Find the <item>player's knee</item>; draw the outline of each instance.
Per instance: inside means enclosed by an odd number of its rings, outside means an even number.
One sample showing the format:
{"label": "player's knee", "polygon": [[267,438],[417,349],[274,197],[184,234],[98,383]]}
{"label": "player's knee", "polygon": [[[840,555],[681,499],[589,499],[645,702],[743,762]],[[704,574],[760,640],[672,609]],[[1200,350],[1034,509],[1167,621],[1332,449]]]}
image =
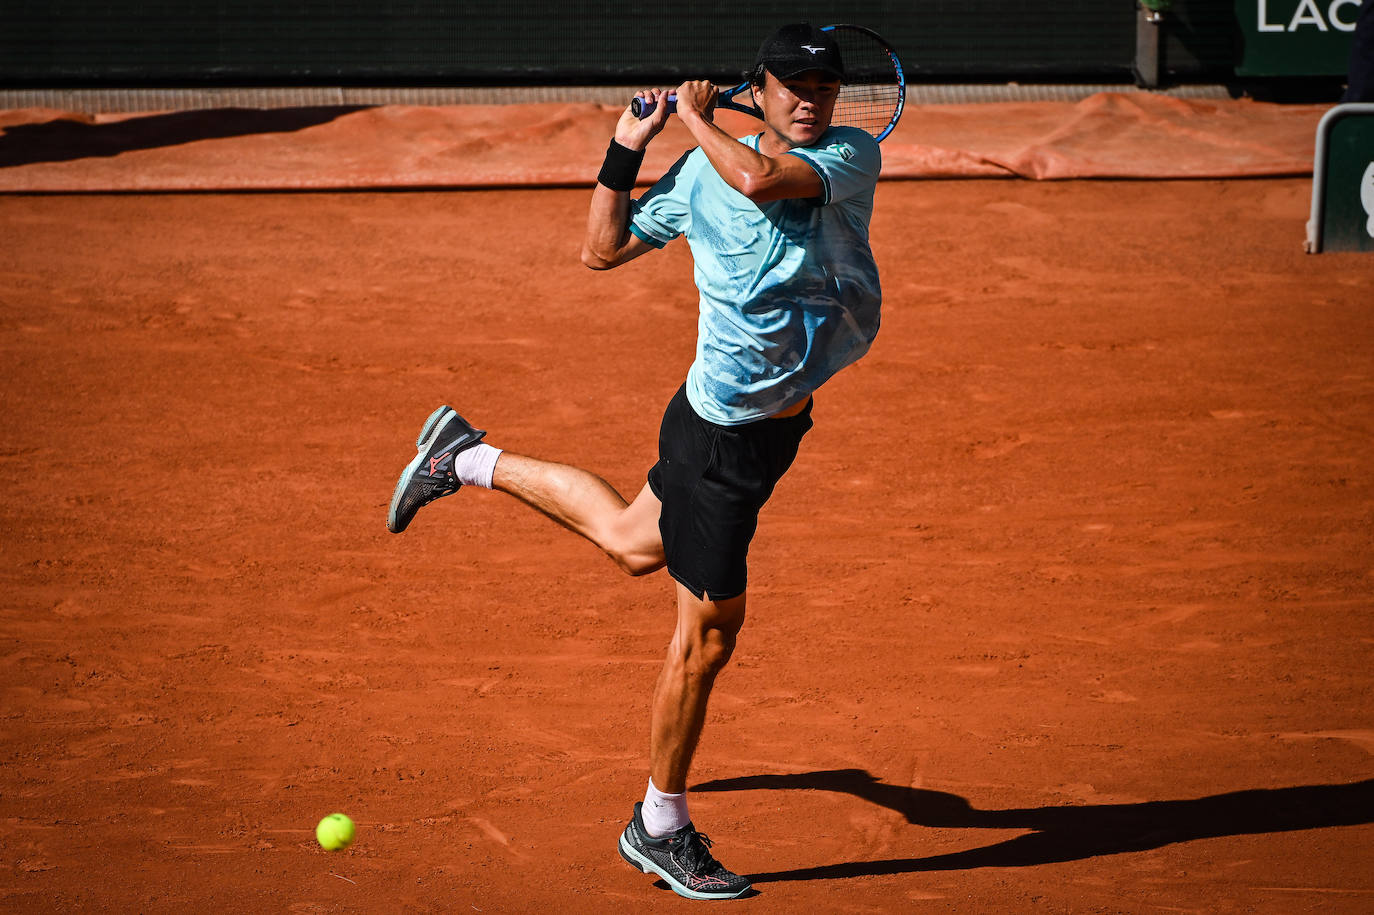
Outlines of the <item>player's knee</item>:
{"label": "player's knee", "polygon": [[701,654],[699,667],[703,674],[714,676],[726,667],[734,652],[734,641],[732,640],[727,644],[709,644]]}
{"label": "player's knee", "polygon": [[632,507],[615,516],[602,519],[600,524],[588,535],[623,572],[635,577],[646,575],[663,567],[666,563],[656,517],[635,512]]}
{"label": "player's knee", "polygon": [[638,577],[649,574],[662,568],[665,563],[662,557],[653,555],[638,551],[612,551],[609,555],[623,571],[633,577]]}
{"label": "player's knee", "polygon": [[709,643],[703,661],[708,670],[712,672],[718,672],[726,666],[733,655],[736,644],[735,636],[731,636],[727,639],[715,640]]}
{"label": "player's knee", "polygon": [[738,628],[728,627],[723,629],[719,628],[709,628],[702,631],[691,641],[686,660],[688,668],[698,674],[712,676],[722,670],[728,663],[736,647]]}
{"label": "player's knee", "polygon": [[661,543],[652,541],[640,531],[611,528],[601,542],[606,553],[617,565],[621,570],[634,577],[646,575],[664,567],[666,562]]}

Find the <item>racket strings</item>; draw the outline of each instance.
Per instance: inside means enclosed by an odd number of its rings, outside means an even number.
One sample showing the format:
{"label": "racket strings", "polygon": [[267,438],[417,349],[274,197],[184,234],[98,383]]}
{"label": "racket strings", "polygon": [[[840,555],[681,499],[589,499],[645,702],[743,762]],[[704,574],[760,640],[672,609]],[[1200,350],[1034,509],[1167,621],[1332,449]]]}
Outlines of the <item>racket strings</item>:
{"label": "racket strings", "polygon": [[884,43],[868,30],[836,25],[831,31],[839,46],[847,77],[839,92],[832,120],[834,124],[861,128],[880,138],[886,134],[900,115],[904,100],[904,84],[899,62]]}
{"label": "racket strings", "polygon": [[862,86],[846,85],[839,94],[831,123],[860,128],[876,136],[886,130],[897,111],[900,91],[896,85],[876,86]]}

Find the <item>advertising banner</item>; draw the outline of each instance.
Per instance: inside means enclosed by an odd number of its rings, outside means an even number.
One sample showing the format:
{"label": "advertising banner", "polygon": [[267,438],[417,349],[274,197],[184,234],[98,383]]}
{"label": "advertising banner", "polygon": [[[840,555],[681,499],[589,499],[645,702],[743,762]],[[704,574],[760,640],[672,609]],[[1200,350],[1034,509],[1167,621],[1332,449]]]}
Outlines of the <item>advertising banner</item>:
{"label": "advertising banner", "polygon": [[1239,46],[1236,73],[1242,76],[1338,76],[1346,73],[1355,26],[1362,0],[1236,0],[1235,8],[1239,27]]}

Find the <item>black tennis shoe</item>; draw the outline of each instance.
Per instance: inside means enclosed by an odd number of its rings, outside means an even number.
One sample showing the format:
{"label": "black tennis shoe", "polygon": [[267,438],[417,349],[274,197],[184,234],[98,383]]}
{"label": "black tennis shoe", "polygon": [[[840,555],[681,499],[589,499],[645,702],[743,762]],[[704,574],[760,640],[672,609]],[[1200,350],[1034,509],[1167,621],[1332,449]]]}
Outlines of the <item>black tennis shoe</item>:
{"label": "black tennis shoe", "polygon": [[747,879],[729,871],[716,861],[710,853],[711,841],[690,824],[666,836],[656,838],[650,836],[644,826],[641,810],[643,804],[636,802],[632,818],[619,839],[619,853],[630,864],[645,873],[654,873],[661,877],[676,894],[687,898],[701,900],[737,899],[752,889]]}
{"label": "black tennis shoe", "polygon": [[417,455],[401,474],[391,500],[386,527],[393,533],[403,532],[420,508],[433,501],[457,492],[462,485],[453,473],[455,455],[481,441],[487,432],[475,429],[450,407],[441,406],[427,419],[416,441]]}

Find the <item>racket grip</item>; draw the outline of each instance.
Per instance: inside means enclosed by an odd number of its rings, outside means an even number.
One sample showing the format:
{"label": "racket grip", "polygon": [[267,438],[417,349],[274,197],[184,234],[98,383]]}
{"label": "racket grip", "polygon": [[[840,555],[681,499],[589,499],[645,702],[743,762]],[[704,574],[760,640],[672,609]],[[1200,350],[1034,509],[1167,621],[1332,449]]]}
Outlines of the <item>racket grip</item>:
{"label": "racket grip", "polygon": [[[635,96],[630,103],[631,114],[640,119],[648,118],[657,107],[655,103]],[[667,108],[669,115],[675,111],[676,95],[670,93],[667,97]]]}

